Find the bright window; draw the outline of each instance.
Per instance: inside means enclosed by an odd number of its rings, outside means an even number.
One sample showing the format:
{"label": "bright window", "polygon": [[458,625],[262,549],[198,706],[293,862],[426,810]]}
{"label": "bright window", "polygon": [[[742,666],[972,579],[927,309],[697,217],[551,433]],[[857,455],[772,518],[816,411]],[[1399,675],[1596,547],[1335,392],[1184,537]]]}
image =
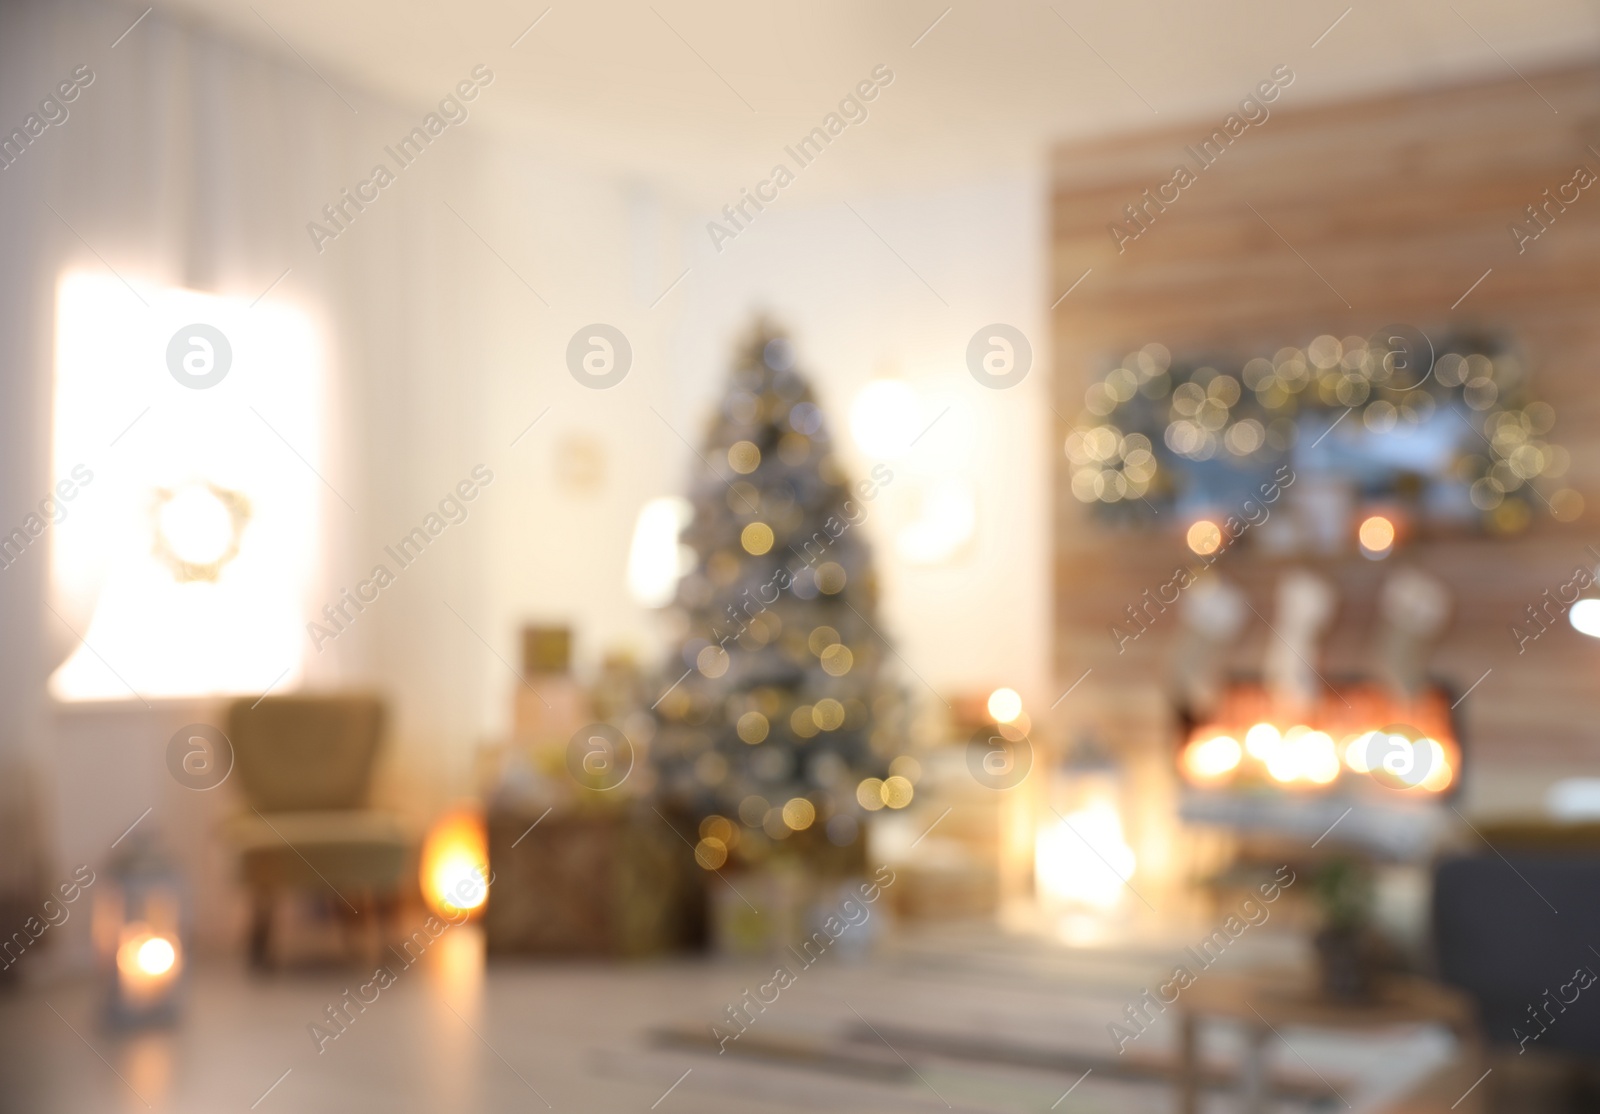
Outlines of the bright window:
{"label": "bright window", "polygon": [[65,276],[58,287],[52,493],[45,524],[50,542],[52,608],[82,639],[51,679],[51,691],[62,700],[92,700],[236,694],[290,687],[301,675],[305,645],[302,616],[316,554],[322,498],[322,348],[307,316],[271,302],[258,305],[191,291],[142,286],[138,297],[115,275],[76,273]]}

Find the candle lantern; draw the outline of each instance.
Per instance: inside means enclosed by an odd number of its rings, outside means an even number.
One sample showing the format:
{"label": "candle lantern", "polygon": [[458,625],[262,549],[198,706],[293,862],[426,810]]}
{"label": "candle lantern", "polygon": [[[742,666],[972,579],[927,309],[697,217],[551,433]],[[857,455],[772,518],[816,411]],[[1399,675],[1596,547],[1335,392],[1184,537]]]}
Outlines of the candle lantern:
{"label": "candle lantern", "polygon": [[133,842],[111,863],[104,889],[97,892],[93,915],[93,931],[106,983],[107,1022],[117,1027],[172,1023],[179,1015],[186,963],[185,946],[188,918],[185,890],[175,866],[152,837]]}
{"label": "candle lantern", "polygon": [[1046,790],[1046,811],[1040,816],[1035,849],[1035,880],[1038,897],[1045,907],[1082,906],[1108,911],[1119,903],[1136,866],[1135,854],[1125,838],[1121,808],[1122,790],[1120,771],[1108,756],[1090,743],[1051,772]]}

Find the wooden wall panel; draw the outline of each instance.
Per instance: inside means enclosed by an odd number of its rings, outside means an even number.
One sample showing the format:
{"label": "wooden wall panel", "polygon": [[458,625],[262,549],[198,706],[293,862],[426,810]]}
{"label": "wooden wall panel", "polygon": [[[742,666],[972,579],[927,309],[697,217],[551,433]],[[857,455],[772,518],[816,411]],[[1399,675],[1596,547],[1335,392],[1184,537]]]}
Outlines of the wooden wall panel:
{"label": "wooden wall panel", "polygon": [[[1517,539],[1471,538],[1411,545],[1383,563],[1349,558],[1299,561],[1336,581],[1342,600],[1324,672],[1364,672],[1377,584],[1397,564],[1412,562],[1451,585],[1457,612],[1434,664],[1462,690],[1492,670],[1463,706],[1468,749],[1482,776],[1497,766],[1544,761],[1600,773],[1600,643],[1561,625],[1519,653],[1509,627],[1543,591],[1562,583],[1600,537],[1600,187],[1592,187],[1521,255],[1507,226],[1582,163],[1599,172],[1600,67],[1528,74],[1555,112],[1516,77],[1352,103],[1295,110],[1291,85],[1264,124],[1251,128],[1120,253],[1107,227],[1147,188],[1165,180],[1207,129],[1200,123],[1061,147],[1053,157],[1052,298],[1094,270],[1052,313],[1058,438],[1081,414],[1084,387],[1128,351],[1155,340],[1178,352],[1210,349],[1263,355],[1322,333],[1365,335],[1392,322],[1410,322],[1435,335],[1452,327],[1486,327],[1511,333],[1531,362],[1535,393],[1557,408],[1553,439],[1573,453],[1567,483],[1583,493],[1588,509],[1576,523],[1563,524],[1544,513]],[[1160,533],[1121,530],[1099,523],[1069,493],[1065,457],[1058,454],[1055,500],[1056,674],[1061,692],[1092,667],[1094,676],[1054,713],[1058,738],[1093,728],[1124,750],[1152,755],[1168,745],[1166,666],[1177,616],[1170,614],[1120,655],[1109,630],[1124,606],[1166,579],[1187,556],[1176,522]],[[1272,587],[1289,561],[1267,558],[1244,546],[1217,565],[1270,617]],[[1255,619],[1230,666],[1257,669],[1269,631]]]}

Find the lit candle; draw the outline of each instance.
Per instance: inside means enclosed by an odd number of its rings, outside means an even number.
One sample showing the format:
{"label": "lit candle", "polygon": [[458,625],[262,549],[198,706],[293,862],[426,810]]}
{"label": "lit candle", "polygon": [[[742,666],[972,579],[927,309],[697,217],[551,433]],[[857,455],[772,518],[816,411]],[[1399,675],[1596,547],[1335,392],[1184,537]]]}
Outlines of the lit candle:
{"label": "lit candle", "polygon": [[181,947],[175,935],[159,933],[143,922],[122,927],[116,958],[119,998],[131,1012],[143,1014],[154,1011],[162,1006],[175,987],[181,970]]}

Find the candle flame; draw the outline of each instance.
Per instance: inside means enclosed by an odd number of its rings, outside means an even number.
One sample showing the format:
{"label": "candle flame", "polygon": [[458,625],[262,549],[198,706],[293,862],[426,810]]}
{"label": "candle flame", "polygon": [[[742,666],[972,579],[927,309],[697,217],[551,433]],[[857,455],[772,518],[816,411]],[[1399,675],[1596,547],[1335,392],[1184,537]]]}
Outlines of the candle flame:
{"label": "candle flame", "polygon": [[456,919],[465,911],[479,911],[486,901],[489,872],[486,834],[483,821],[475,811],[460,810],[446,814],[430,831],[422,848],[420,874],[421,887],[427,904],[436,914]]}

